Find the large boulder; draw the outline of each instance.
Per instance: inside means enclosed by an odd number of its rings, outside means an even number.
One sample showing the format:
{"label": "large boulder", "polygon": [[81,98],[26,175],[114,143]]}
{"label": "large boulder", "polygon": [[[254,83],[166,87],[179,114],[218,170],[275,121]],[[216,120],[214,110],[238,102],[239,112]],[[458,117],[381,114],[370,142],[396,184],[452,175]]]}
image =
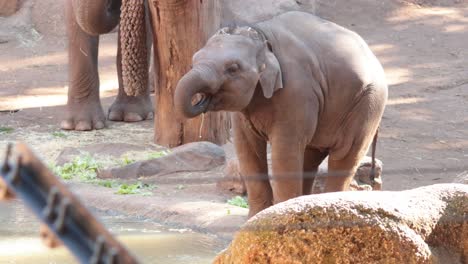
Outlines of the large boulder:
{"label": "large boulder", "polygon": [[182,172],[207,171],[216,168],[225,164],[225,154],[223,148],[210,142],[193,142],[171,149],[170,154],[162,157],[136,162],[126,166],[99,171],[97,176],[100,178],[105,178],[136,179],[142,177],[156,177],[170,174],[178,172]]}
{"label": "large boulder", "polygon": [[468,263],[468,186],[460,184],[438,184],[401,192],[344,192],[305,196],[289,200],[264,210],[249,220],[236,235],[230,246],[216,258],[215,263]]}

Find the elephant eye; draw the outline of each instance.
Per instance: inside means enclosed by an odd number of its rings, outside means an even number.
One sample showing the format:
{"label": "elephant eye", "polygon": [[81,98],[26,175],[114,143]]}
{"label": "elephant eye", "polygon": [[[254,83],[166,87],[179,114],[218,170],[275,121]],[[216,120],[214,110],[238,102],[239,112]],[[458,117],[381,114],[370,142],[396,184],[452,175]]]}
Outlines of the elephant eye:
{"label": "elephant eye", "polygon": [[238,72],[240,69],[240,68],[239,64],[235,63],[234,63],[232,64],[231,64],[227,67],[226,72],[230,74],[234,74]]}

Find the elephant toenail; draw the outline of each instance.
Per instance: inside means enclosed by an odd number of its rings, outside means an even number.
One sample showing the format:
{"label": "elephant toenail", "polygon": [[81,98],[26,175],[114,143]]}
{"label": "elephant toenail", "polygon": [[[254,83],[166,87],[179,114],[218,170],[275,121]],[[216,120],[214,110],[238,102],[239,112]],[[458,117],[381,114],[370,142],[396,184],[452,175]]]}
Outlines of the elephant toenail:
{"label": "elephant toenail", "polygon": [[127,122],[135,122],[142,121],[143,119],[139,114],[133,113],[126,113],[124,117],[124,121]]}
{"label": "elephant toenail", "polygon": [[90,122],[83,121],[79,121],[76,126],[75,129],[75,130],[80,131],[88,131],[92,130],[92,127]]}
{"label": "elephant toenail", "polygon": [[105,126],[104,122],[100,121],[97,121],[95,124],[95,129],[100,130],[98,129],[103,129]]}
{"label": "elephant toenail", "polygon": [[60,125],[61,129],[66,130],[73,130],[74,128],[73,122],[70,120],[63,120]]}
{"label": "elephant toenail", "polygon": [[108,117],[109,120],[114,121],[122,121],[123,119],[123,113],[120,112],[110,111]]}

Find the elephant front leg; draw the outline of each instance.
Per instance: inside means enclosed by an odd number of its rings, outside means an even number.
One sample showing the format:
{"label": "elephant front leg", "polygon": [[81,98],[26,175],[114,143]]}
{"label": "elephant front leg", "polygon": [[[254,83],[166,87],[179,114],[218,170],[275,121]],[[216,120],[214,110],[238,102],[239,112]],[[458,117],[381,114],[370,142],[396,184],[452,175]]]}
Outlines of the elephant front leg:
{"label": "elephant front leg", "polygon": [[289,136],[281,137],[272,140],[272,163],[273,195],[275,204],[293,198],[303,195],[303,173],[304,153],[305,147],[297,140],[288,140],[295,137],[290,135]]}
{"label": "elephant front leg", "polygon": [[266,141],[252,134],[245,125],[239,118],[234,117],[233,120],[234,136],[234,140],[236,151],[239,161],[239,168],[247,190],[249,206],[249,218],[266,208],[272,205],[273,201],[272,191],[268,176],[268,169],[266,149]]}
{"label": "elephant front leg", "polygon": [[[112,121],[116,121],[135,122],[153,118],[154,114],[154,108],[150,98],[150,93],[151,87],[155,82],[150,80],[149,78],[153,79],[155,73],[153,72],[148,73],[148,69],[142,70],[141,69],[139,77],[147,79],[149,81],[141,81],[142,86],[139,87],[137,95],[128,95],[124,88],[124,85],[122,73],[122,56],[121,33],[119,28],[118,41],[117,66],[119,89],[117,97],[109,109],[108,114],[108,119]],[[149,23],[147,23],[148,34],[147,43],[147,50],[150,50],[152,42],[152,37]],[[148,63],[145,65],[148,65],[150,58],[149,53],[146,59]]]}
{"label": "elephant front leg", "polygon": [[61,128],[67,130],[78,130],[82,131],[105,128],[105,116],[99,98],[99,79],[97,65],[99,36],[91,36],[84,32],[76,22],[71,1],[67,1],[66,6],[67,30],[69,43],[68,47],[69,59],[69,86],[68,91],[67,114],[66,118],[61,122]]}

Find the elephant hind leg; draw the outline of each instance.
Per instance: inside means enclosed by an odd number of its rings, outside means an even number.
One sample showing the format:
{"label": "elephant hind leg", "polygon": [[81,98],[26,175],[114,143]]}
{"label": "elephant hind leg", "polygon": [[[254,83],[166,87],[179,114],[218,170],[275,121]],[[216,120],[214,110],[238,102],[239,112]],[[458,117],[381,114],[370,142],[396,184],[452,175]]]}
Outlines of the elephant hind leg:
{"label": "elephant hind leg", "polygon": [[350,141],[350,147],[344,147],[349,150],[343,156],[343,148],[332,150],[330,152],[328,160],[328,172],[326,175],[317,177],[313,185],[313,193],[335,192],[340,191],[345,191],[349,189],[349,186],[356,172],[361,160],[365,155],[372,141],[374,133],[370,131],[367,131],[355,138],[348,138],[344,141]]}
{"label": "elephant hind leg", "polygon": [[306,148],[304,154],[304,158],[303,191],[303,195],[311,194],[312,188],[313,183],[319,166],[329,153],[325,151],[321,151],[317,149],[310,148]]}
{"label": "elephant hind leg", "polygon": [[[354,108],[347,121],[342,128],[342,137],[334,149],[331,148],[328,163],[328,174],[326,178],[326,184],[322,188],[324,192],[344,191],[348,189],[361,160],[366,154],[373,140],[383,114],[384,104],[379,104],[378,99],[378,93],[364,97]],[[318,192],[320,188],[316,188],[314,183],[314,191]]]}
{"label": "elephant hind leg", "polygon": [[349,186],[353,178],[358,166],[360,161],[364,157],[365,152],[361,152],[363,154],[351,153],[344,158],[337,160],[331,152],[328,163],[328,172],[324,183],[321,187],[317,182],[314,186],[314,193],[330,192],[345,191],[349,189]]}

